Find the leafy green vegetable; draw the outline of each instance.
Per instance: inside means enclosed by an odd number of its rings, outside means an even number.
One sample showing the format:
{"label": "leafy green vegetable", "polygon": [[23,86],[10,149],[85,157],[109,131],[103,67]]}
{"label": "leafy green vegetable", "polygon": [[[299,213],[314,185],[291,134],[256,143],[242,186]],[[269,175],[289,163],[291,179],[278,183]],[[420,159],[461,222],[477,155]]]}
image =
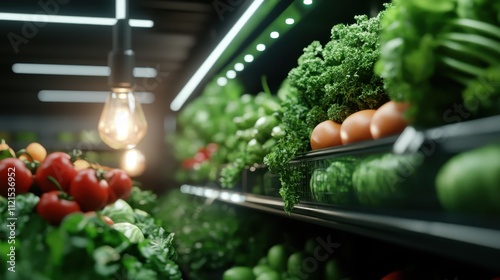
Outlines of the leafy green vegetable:
{"label": "leafy green vegetable", "polygon": [[217,172],[221,165],[227,162],[227,147],[226,142],[229,135],[234,135],[238,128],[238,122],[234,122],[233,117],[242,116],[244,112],[252,112],[251,119],[242,120],[253,124],[259,116],[255,114],[256,108],[247,102],[254,100],[251,96],[243,95],[243,87],[236,79],[230,80],[226,86],[222,87],[218,85],[215,78],[205,88],[201,95],[188,104],[180,113],[177,118],[178,129],[176,133],[169,136],[167,142],[174,147],[173,152],[176,159],[181,162],[185,160],[194,158],[199,150],[211,143],[217,144],[219,148],[209,160],[196,166],[200,168],[180,168],[176,174],[176,179],[183,182],[189,181],[198,183],[216,180]]}
{"label": "leafy green vegetable", "polygon": [[[299,201],[301,194],[301,184],[304,173],[299,167],[289,165],[290,160],[310,150],[309,140],[312,130],[319,123],[328,119],[341,123],[347,116],[356,111],[377,108],[388,100],[381,78],[374,74],[373,69],[379,55],[379,36],[381,13],[377,17],[369,18],[365,14],[355,17],[356,23],[348,25],[342,24],[335,25],[332,29],[331,40],[323,47],[320,42],[315,41],[305,48],[304,52],[298,60],[298,66],[289,72],[288,79],[279,91],[281,96],[286,96],[282,103],[282,112],[279,117],[284,134],[264,160],[272,172],[280,175],[281,188],[280,193],[283,199],[285,211],[290,212],[294,205]],[[288,90],[288,94],[282,93]]]}
{"label": "leafy green vegetable", "polygon": [[277,130],[279,124],[279,120],[276,115],[280,112],[281,107],[276,98],[267,92],[259,92],[249,103],[255,108],[250,111],[245,112],[243,115],[234,119],[240,119],[238,122],[239,131],[236,131],[235,138],[236,143],[229,149],[227,158],[228,163],[222,167],[219,181],[224,188],[232,188],[237,185],[241,178],[241,174],[246,166],[250,166],[263,163],[264,157],[276,144],[278,139],[282,137],[278,130],[274,135],[272,130]]}
{"label": "leafy green vegetable", "polygon": [[244,169],[246,165],[247,160],[245,159],[246,155],[244,148],[237,156],[236,154],[234,161],[222,167],[220,175],[219,181],[223,187],[228,188],[233,188],[238,185],[238,183],[241,179],[241,174]]}
{"label": "leafy green vegetable", "polygon": [[0,234],[0,240],[6,239],[10,234],[10,230],[8,227],[10,220],[8,218],[16,218],[16,225],[15,232],[17,237],[29,221],[29,216],[34,210],[40,198],[32,193],[28,193],[20,195],[16,195],[14,202],[15,204],[14,210],[12,213],[16,215],[14,217],[11,215],[11,211],[9,211],[9,203],[6,197],[0,196],[0,217],[1,221]]}
{"label": "leafy green vegetable", "polygon": [[157,207],[157,201],[158,197],[153,191],[149,190],[143,190],[137,185],[132,188],[130,196],[126,201],[133,209],[139,209],[144,211],[154,216],[156,216],[158,210]]}
{"label": "leafy green vegetable", "polygon": [[134,212],[132,208],[128,203],[121,199],[119,199],[114,203],[105,207],[102,211],[102,215],[108,216],[108,217],[112,219],[114,223],[123,223],[121,222],[134,223],[135,221],[134,216]]}
{"label": "leafy green vegetable", "polygon": [[[413,1],[394,0],[388,8],[382,21],[381,44],[381,55],[376,65],[376,72],[383,78],[391,99],[408,102],[411,106],[406,117],[414,126],[421,127],[434,126],[491,114],[500,113],[500,106],[491,111],[491,106],[482,107],[489,101],[478,103],[466,109],[474,113],[474,115],[458,110],[463,106],[464,100],[471,100],[472,90],[478,87],[476,83],[487,81],[486,77],[494,72],[486,73],[488,68],[500,65],[500,19],[498,15],[500,11],[500,4],[493,0],[463,0]],[[498,101],[498,93],[492,92],[490,97]],[[486,84],[487,89],[493,85]]]}
{"label": "leafy green vegetable", "polygon": [[464,105],[467,110],[475,115],[475,117],[482,117],[494,115],[500,113],[500,64],[498,64],[489,68],[474,81],[469,84],[463,93]]}
{"label": "leafy green vegetable", "polygon": [[[33,194],[16,195],[16,209],[17,217],[15,242],[9,242],[5,235],[0,236],[0,266],[3,270],[2,279],[32,279],[36,280],[63,279],[181,279],[181,273],[176,263],[177,254],[173,246],[173,240],[174,234],[166,232],[152,216],[136,208],[131,214],[137,224],[127,226],[135,230],[134,235],[142,235],[142,238],[131,241],[127,236],[107,224],[98,216],[87,217],[80,213],[76,213],[66,216],[59,227],[51,226],[39,217],[33,210],[38,200]],[[7,269],[7,253],[11,250],[11,246],[15,246],[15,274]],[[5,218],[9,210],[0,202],[0,216]]]}
{"label": "leafy green vegetable", "polygon": [[298,89],[298,102],[310,109],[320,111],[312,113],[318,117],[311,118],[311,124],[315,125],[321,121],[328,119],[341,123],[349,115],[357,111],[365,109],[375,109],[388,100],[384,90],[382,80],[372,72],[379,55],[379,41],[380,19],[381,15],[371,18],[365,15],[355,16],[356,23],[348,25],[340,24],[333,26],[331,33],[331,40],[323,47],[317,40],[304,49],[304,54],[299,58],[297,67],[291,70],[288,76],[291,86]]}
{"label": "leafy green vegetable", "polygon": [[161,211],[159,216],[167,230],[178,233],[174,241],[178,256],[178,263],[188,274],[188,279],[220,279],[220,275],[217,277],[213,275],[221,270],[234,265],[249,266],[253,265],[264,255],[268,248],[280,235],[274,223],[270,221],[270,217],[266,216],[266,227],[255,230],[256,225],[261,224],[264,218],[257,213],[247,209],[234,207],[228,204],[215,202],[199,197],[183,194],[178,190],[172,190],[159,202]]}
{"label": "leafy green vegetable", "polygon": [[121,223],[116,223],[112,225],[112,227],[123,234],[128,238],[131,243],[139,243],[144,240],[144,236],[140,229],[136,226],[133,224],[126,222],[119,222]]}
{"label": "leafy green vegetable", "polygon": [[[177,133],[168,140],[175,146],[174,154],[177,160],[182,161],[181,167],[176,171],[176,180],[183,182],[203,183],[219,181],[224,188],[232,188],[238,185],[241,173],[246,166],[263,163],[263,158],[273,144],[271,138],[277,139],[282,136],[277,133],[272,133],[274,128],[279,125],[279,121],[274,114],[281,109],[279,99],[271,93],[266,83],[266,77],[262,77],[263,91],[256,94],[243,93],[243,88],[237,80],[231,80],[227,85],[222,87],[217,84],[216,80],[211,81],[205,88],[202,94],[194,100],[182,110],[178,117],[179,128]],[[219,148],[207,158],[198,157],[200,151],[209,144],[216,144]]]}

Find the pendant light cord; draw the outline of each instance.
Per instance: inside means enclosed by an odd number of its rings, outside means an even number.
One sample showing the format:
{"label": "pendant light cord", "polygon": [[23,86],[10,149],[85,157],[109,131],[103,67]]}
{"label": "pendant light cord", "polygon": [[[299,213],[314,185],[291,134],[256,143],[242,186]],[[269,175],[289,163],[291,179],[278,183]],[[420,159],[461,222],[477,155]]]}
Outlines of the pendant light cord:
{"label": "pendant light cord", "polygon": [[108,64],[111,70],[111,71],[108,81],[110,88],[114,90],[132,90],[135,86],[135,81],[133,73],[133,70],[135,66],[135,55],[131,46],[131,28],[129,24],[129,13],[128,0],[120,0],[124,6],[124,18],[118,18],[116,23],[113,28],[112,45],[113,47],[108,56]]}

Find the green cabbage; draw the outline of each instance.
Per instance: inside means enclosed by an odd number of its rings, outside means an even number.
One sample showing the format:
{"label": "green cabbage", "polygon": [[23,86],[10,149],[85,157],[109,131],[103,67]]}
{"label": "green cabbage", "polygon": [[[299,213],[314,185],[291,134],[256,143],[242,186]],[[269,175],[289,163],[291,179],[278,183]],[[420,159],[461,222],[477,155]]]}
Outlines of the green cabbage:
{"label": "green cabbage", "polygon": [[110,218],[116,223],[124,222],[131,223],[135,223],[134,212],[132,208],[128,203],[121,199],[119,199],[114,203],[105,207],[102,211],[102,215],[108,216]]}
{"label": "green cabbage", "polygon": [[122,223],[114,223],[112,227],[116,230],[122,233],[129,239],[131,243],[138,243],[142,242],[145,238],[141,230],[136,226],[130,223],[124,222],[120,222]]}

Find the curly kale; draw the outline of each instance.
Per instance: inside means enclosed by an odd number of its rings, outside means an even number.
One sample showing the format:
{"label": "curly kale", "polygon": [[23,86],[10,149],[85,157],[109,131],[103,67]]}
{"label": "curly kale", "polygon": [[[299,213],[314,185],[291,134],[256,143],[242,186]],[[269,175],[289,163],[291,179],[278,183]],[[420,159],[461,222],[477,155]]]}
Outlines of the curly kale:
{"label": "curly kale", "polygon": [[288,162],[299,154],[309,151],[309,136],[313,127],[307,125],[304,121],[307,118],[310,111],[307,107],[297,103],[296,98],[291,98],[282,103],[283,112],[281,117],[283,128],[285,132],[285,136],[278,141],[269,154],[264,157],[264,162],[272,173],[279,174],[281,185],[280,194],[283,198],[285,211],[290,212],[293,207],[298,201],[300,197],[300,184],[302,176],[300,170],[293,170]]}
{"label": "curly kale", "polygon": [[377,108],[388,100],[382,79],[375,75],[373,69],[379,55],[379,41],[380,19],[381,15],[371,18],[365,15],[355,17],[356,22],[350,25],[340,24],[333,27],[330,41],[323,47],[320,42],[315,41],[305,48],[303,53],[298,60],[298,66],[290,71],[288,77],[289,84],[284,87],[290,91],[282,105],[281,119],[285,135],[265,158],[264,162],[268,165],[271,172],[280,175],[281,186],[280,193],[284,201],[285,211],[290,212],[295,204],[299,202],[303,173],[299,168],[290,165],[290,160],[310,150],[310,136],[313,129],[317,124],[328,119],[342,123],[347,116],[359,110]]}
{"label": "curly kale", "polygon": [[[311,43],[298,60],[298,67],[291,70],[288,76],[291,85],[298,89],[298,102],[310,109],[317,107],[322,110],[327,118],[340,123],[349,115],[357,111],[365,109],[376,109],[388,100],[382,79],[373,73],[374,66],[379,56],[379,48],[380,14],[376,17],[370,18],[365,15],[355,16],[356,23],[350,25],[340,24],[333,26],[331,34],[331,39],[324,47],[317,41]],[[326,118],[314,123],[315,125]]]}

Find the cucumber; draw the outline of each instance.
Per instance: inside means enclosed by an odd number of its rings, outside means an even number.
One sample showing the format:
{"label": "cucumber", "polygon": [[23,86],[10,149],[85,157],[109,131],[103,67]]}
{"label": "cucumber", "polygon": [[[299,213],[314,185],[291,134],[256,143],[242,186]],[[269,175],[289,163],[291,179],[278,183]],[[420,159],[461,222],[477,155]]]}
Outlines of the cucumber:
{"label": "cucumber", "polygon": [[255,121],[254,127],[255,131],[253,137],[256,138],[261,141],[264,141],[270,138],[273,128],[279,124],[278,120],[275,116],[271,115],[266,115],[268,116],[263,116],[259,118]]}
{"label": "cucumber", "polygon": [[496,215],[500,214],[500,148],[500,144],[490,145],[464,152],[453,157],[441,168],[436,177],[436,189],[439,200],[445,210],[454,212],[477,213],[492,215]]}
{"label": "cucumber", "polygon": [[243,266],[237,266],[229,269],[224,272],[223,275],[222,280],[255,280],[255,277],[253,273],[252,268]]}
{"label": "cucumber", "polygon": [[275,271],[268,265],[256,265],[252,270],[255,276],[256,277],[257,277],[266,272],[273,271]]}
{"label": "cucumber", "polygon": [[329,204],[335,204],[346,205],[351,204],[355,201],[352,186],[352,176],[356,162],[356,158],[352,157],[344,157],[333,161],[326,169],[316,169],[313,173],[310,182],[310,189],[314,199],[317,202]]}
{"label": "cucumber", "polygon": [[402,155],[388,153],[386,154],[370,156],[360,161],[354,171],[352,179],[355,194],[360,204],[371,206],[409,207],[418,206],[422,208],[427,201],[430,201],[428,206],[430,207],[433,199],[433,193],[428,193],[432,188],[433,175],[435,172],[435,164],[431,163],[422,166],[423,156],[418,154]]}

